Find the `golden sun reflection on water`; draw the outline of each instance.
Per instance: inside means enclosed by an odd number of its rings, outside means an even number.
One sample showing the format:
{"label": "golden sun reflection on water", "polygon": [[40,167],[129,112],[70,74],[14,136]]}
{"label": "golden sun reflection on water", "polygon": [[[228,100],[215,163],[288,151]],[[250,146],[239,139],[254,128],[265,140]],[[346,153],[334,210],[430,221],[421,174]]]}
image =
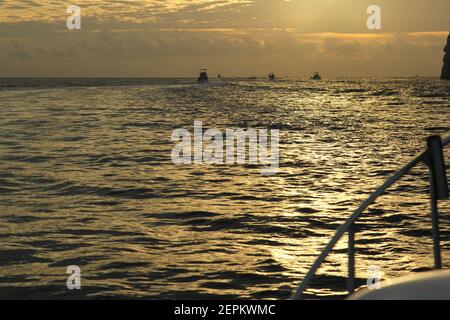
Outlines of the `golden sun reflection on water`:
{"label": "golden sun reflection on water", "polygon": [[[446,84],[432,80],[351,80],[324,82],[320,85],[296,80],[270,84],[263,82],[232,82],[219,87],[201,88],[190,84],[79,88],[1,92],[5,117],[1,117],[0,170],[0,232],[4,245],[2,251],[0,295],[72,297],[65,289],[66,266],[80,265],[83,276],[83,297],[194,298],[287,298],[338,227],[365,198],[391,174],[424,146],[423,138],[432,133],[446,134],[449,117]],[[360,221],[361,230],[357,235],[357,277],[363,282],[370,265],[380,265],[387,278],[432,265],[426,169],[420,166],[382,197]],[[170,160],[172,130],[182,127],[191,129],[194,119],[203,119],[209,128],[248,127],[281,129],[281,169],[278,175],[266,178],[255,166],[174,166]],[[314,295],[340,295],[345,288],[347,239],[342,239],[324,265],[309,292]],[[442,202],[443,260],[448,261],[449,231],[447,215],[448,203]],[[421,96],[424,89],[437,91],[435,97]]]}

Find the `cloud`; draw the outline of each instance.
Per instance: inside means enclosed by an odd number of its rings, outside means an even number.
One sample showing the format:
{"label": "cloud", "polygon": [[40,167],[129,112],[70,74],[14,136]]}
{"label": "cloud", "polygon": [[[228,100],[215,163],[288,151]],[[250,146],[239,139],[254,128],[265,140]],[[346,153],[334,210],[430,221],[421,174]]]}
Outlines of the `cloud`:
{"label": "cloud", "polygon": [[[186,76],[196,72],[197,66],[208,64],[224,73],[243,75],[268,68],[289,74],[325,68],[330,73],[355,75],[404,73],[407,68],[398,66],[398,61],[413,61],[429,74],[434,74],[441,63],[450,3],[446,0],[435,0],[432,8],[426,0],[377,1],[382,6],[383,32],[370,32],[365,28],[366,6],[372,1],[328,0],[163,0],[139,0],[115,1],[87,0],[82,2],[82,31],[68,31],[65,25],[67,17],[66,4],[55,0],[3,0],[0,4],[0,64],[3,75],[26,74],[102,75],[106,73],[116,76],[154,76],[175,75]],[[422,16],[424,6],[428,6],[427,14]]]}
{"label": "cloud", "polygon": [[32,58],[31,57],[31,55],[25,50],[21,47],[21,45],[14,41],[10,41],[9,45],[9,49],[7,46],[5,52],[7,56],[21,60],[28,59]]}
{"label": "cloud", "polygon": [[61,32],[55,33],[50,37],[32,41],[28,39],[14,39],[15,51],[23,51],[28,48],[27,56],[34,56],[44,54],[66,59],[73,57],[75,51],[79,56],[88,54],[117,59],[148,59],[158,57],[256,56],[281,55],[288,55],[296,57],[307,56],[320,56],[326,58],[350,58],[361,59],[381,57],[421,57],[425,58],[434,51],[441,51],[445,37],[445,33],[438,33],[433,35],[401,34],[391,34],[374,36],[331,34],[309,34],[305,35],[285,30],[258,30],[249,29],[245,30],[205,31],[150,30],[146,32],[133,30],[119,31],[104,30],[92,33]]}
{"label": "cloud", "polygon": [[[324,32],[366,32],[367,7],[374,2],[370,0],[292,0],[288,1],[284,0],[125,0],[114,1],[98,0],[84,0],[79,3],[84,17],[112,28],[117,24],[126,25],[139,24],[156,28],[291,28],[295,28],[303,33]],[[403,32],[448,30],[448,12],[450,12],[450,2],[446,0],[433,0],[432,6],[428,0],[377,0],[377,4],[381,7],[383,29],[388,32]],[[64,22],[67,17],[66,10],[68,3],[52,0],[5,0],[0,3],[0,22],[16,23],[21,21]]]}

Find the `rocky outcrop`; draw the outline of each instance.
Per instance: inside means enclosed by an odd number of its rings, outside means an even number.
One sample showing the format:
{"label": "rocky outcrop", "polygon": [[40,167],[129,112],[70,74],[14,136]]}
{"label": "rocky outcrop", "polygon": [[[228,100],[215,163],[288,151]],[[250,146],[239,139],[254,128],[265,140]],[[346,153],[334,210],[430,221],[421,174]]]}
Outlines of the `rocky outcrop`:
{"label": "rocky outcrop", "polygon": [[447,44],[444,50],[446,54],[445,53],[444,60],[444,65],[442,71],[441,79],[448,80],[450,80],[450,34],[447,39]]}

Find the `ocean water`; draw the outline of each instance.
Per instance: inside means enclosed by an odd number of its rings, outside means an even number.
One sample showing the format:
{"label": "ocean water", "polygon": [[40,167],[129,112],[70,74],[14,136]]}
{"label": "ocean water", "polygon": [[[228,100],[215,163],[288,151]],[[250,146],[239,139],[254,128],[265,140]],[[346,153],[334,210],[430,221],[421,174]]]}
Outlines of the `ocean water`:
{"label": "ocean water", "polygon": [[[450,135],[450,83],[428,78],[402,79],[354,79],[346,78],[314,82],[309,80],[251,81],[232,79],[199,87],[190,79],[0,79],[0,298],[142,298],[161,299],[184,298],[250,298],[287,299],[337,228],[368,195],[412,157],[423,151],[427,135]],[[357,235],[357,279],[364,284],[370,266],[380,266],[384,280],[433,266],[427,169],[421,165],[393,187],[366,212]],[[257,165],[204,165],[176,166],[171,163],[172,131],[181,127],[192,130],[194,120],[203,120],[204,128],[264,128],[280,130],[280,172],[274,176],[262,176]],[[308,292],[309,297],[339,297],[345,293],[346,243],[344,238],[326,261]],[[445,267],[450,265],[450,205],[446,201],[440,202],[443,260]],[[75,264],[81,268],[82,290],[69,291],[66,286],[66,268]],[[448,147],[444,156],[450,164]]]}

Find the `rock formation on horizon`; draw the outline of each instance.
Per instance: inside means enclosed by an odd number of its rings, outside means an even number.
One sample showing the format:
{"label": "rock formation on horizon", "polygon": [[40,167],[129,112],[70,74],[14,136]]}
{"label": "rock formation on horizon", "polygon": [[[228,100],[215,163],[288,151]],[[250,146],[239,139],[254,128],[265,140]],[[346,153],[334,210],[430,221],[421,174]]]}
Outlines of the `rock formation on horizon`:
{"label": "rock formation on horizon", "polygon": [[447,44],[444,50],[446,53],[444,57],[444,65],[442,71],[441,79],[450,80],[450,33],[447,39]]}

